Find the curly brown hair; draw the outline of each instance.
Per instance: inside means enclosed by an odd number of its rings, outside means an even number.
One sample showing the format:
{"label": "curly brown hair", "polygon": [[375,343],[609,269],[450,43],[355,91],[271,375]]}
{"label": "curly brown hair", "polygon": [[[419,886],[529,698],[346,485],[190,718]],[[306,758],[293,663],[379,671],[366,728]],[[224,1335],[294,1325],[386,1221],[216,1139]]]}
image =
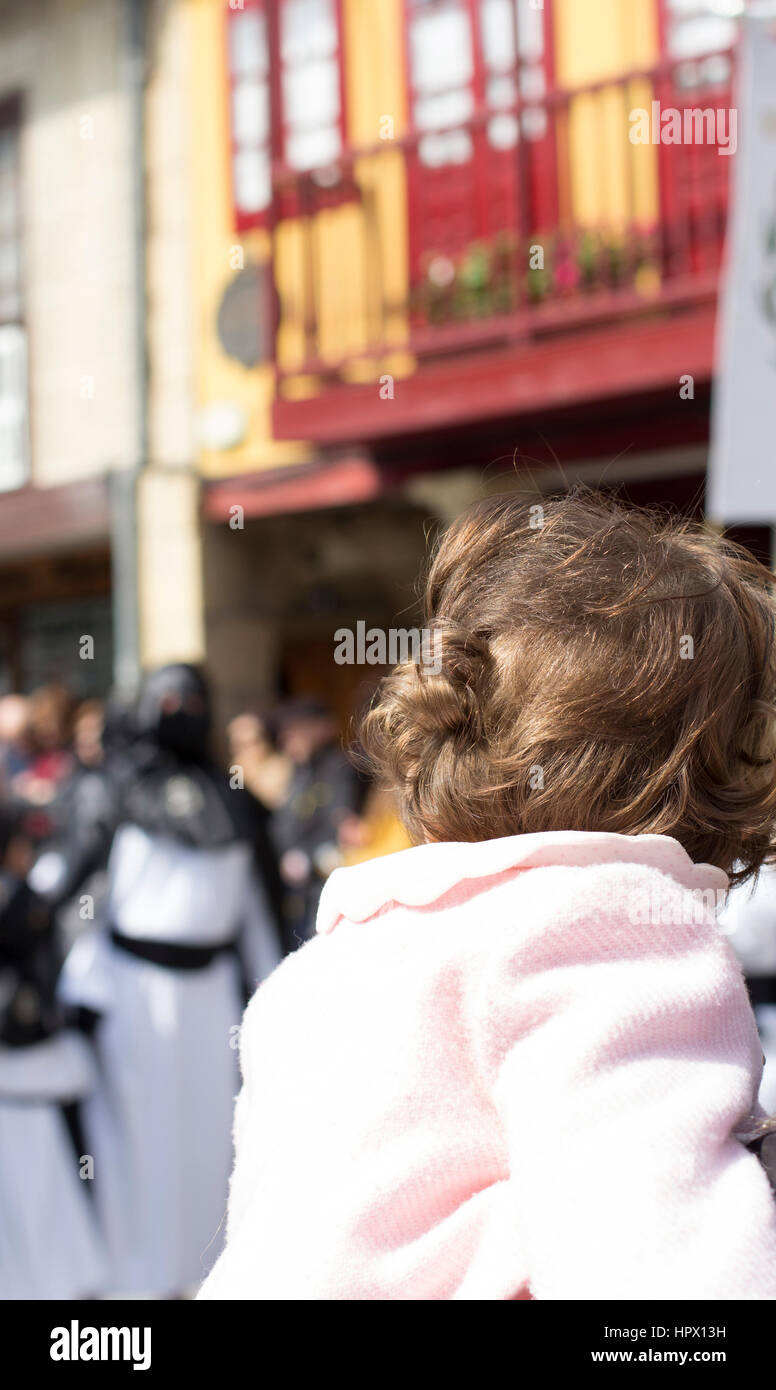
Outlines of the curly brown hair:
{"label": "curly brown hair", "polygon": [[399,812],[413,840],[476,841],[520,833],[567,830],[665,834],[676,838],[695,861],[713,863],[743,881],[775,854],[776,790],[776,677],[774,639],[776,613],[769,571],[738,545],[699,526],[580,489],[536,504],[511,496],[493,497],[465,511],[442,537],[430,566],[425,591],[426,620],[435,644],[435,664],[404,661],[383,681],[359,728],[362,752],[372,773],[398,793]]}

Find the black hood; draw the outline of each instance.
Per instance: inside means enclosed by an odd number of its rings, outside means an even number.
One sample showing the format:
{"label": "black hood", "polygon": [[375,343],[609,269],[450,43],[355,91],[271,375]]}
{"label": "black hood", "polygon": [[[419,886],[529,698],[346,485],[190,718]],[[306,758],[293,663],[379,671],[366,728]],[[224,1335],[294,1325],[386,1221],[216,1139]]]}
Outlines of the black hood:
{"label": "black hood", "polygon": [[138,702],[135,723],[135,731],[138,738],[155,744],[160,748],[172,751],[181,757],[199,761],[207,756],[211,717],[209,692],[204,676],[195,667],[184,664],[170,664],[150,673],[145,679]]}
{"label": "black hood", "polygon": [[240,840],[254,842],[264,815],[260,807],[243,787],[233,787],[224,772],[213,764],[208,752],[210,728],[210,701],[206,679],[197,668],[184,664],[170,664],[147,675],[136,707],[135,736],[123,769],[122,816],[152,833],[167,835],[196,848],[212,848]]}

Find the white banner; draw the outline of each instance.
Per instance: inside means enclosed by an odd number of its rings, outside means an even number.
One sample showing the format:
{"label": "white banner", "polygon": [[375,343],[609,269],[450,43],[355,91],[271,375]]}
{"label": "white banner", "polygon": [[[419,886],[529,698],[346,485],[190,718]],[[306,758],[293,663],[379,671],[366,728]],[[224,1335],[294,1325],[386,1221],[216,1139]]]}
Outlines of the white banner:
{"label": "white banner", "polygon": [[706,510],[712,520],[722,523],[776,524],[776,26],[772,20],[747,19],[743,22],[738,76],[739,144],[732,171],[730,220],[717,335],[715,380],[713,388],[711,445]]}

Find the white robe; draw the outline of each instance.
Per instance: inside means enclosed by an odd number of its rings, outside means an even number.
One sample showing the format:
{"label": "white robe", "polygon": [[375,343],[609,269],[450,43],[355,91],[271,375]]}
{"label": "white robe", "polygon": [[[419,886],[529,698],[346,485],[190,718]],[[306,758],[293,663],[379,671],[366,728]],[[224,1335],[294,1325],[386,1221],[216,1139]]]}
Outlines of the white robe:
{"label": "white robe", "polygon": [[89,1041],[73,1030],[66,1030],[30,1047],[0,1047],[0,1300],[74,1299],[100,1295],[108,1285],[108,1268],[97,1221],[88,1168],[77,1154],[58,1101],[82,1100],[96,1084],[96,1071]]}
{"label": "white robe", "polygon": [[109,940],[108,924],[125,936],[183,946],[210,945],[240,936],[251,987],[268,975],[280,959],[276,935],[247,843],[203,851],[125,824],[116,834],[109,861],[105,924],[77,942],[66,962],[61,984],[63,996],[103,1013],[94,1035],[101,1077],[97,1090],[85,1107],[84,1124],[95,1162],[95,1191],[110,1253],[112,1289],[115,1293],[173,1295],[201,1282],[220,1251],[232,1153],[231,1132],[233,1103],[239,1085],[237,1039],[243,1008],[238,964],[232,952],[220,954],[205,968],[184,970],[157,965],[129,954]]}

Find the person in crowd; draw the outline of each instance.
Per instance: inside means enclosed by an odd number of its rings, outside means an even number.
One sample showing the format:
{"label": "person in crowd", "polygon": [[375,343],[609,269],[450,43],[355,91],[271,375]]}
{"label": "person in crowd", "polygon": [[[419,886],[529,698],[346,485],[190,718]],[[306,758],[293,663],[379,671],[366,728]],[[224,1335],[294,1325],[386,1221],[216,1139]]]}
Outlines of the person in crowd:
{"label": "person in crowd", "polygon": [[243,769],[245,785],[264,806],[271,810],[281,805],[286,798],[292,770],[290,758],[274,746],[265,722],[254,712],[244,712],[232,719],[227,727],[231,764]]}
{"label": "person in crowd", "polygon": [[78,704],[73,715],[72,726],[72,752],[78,769],[87,770],[101,766],[104,760],[104,752],[102,739],[105,720],[105,713],[102,700],[88,699]]}
{"label": "person in crowd", "polygon": [[28,769],[32,760],[32,749],[30,741],[30,714],[28,697],[20,694],[9,694],[0,698],[0,790],[7,800],[11,797],[14,780]]}
{"label": "person in crowd", "polygon": [[765,1061],[759,1099],[766,1112],[776,1113],[776,866],[767,865],[762,868],[756,883],[732,888],[719,919],[743,968],[761,1039]]}
{"label": "person in crowd", "polygon": [[52,806],[52,834],[37,856],[29,877],[30,885],[55,913],[64,945],[69,948],[88,922],[95,921],[105,894],[107,861],[113,833],[117,822],[121,787],[121,772],[113,739],[115,706],[109,719],[101,702],[89,699],[78,707],[73,719],[73,761],[70,774],[61,785]]}
{"label": "person in crowd", "polygon": [[59,684],[53,683],[36,689],[29,698],[29,737],[31,756],[28,766],[14,777],[11,787],[13,797],[28,808],[26,824],[37,844],[41,845],[57,833],[56,803],[63,786],[73,770],[74,761],[71,749],[73,701],[67,689]]}
{"label": "person in crowd", "polygon": [[338,840],[343,865],[348,866],[393,853],[410,847],[411,842],[396,812],[394,796],[386,789],[378,786],[371,786],[367,792],[361,815],[348,815],[340,824]]}
{"label": "person in crowd", "polygon": [[277,709],[273,719],[280,748],[292,764],[293,769],[284,801],[275,810],[271,821],[272,834],[279,856],[280,870],[286,889],[285,914],[297,945],[313,936],[319,898],[327,875],[342,862],[338,839],[342,822],[360,811],[365,787],[340,746],[336,721],[323,702],[314,697],[296,697]]}
{"label": "person in crowd", "polygon": [[175,1297],[199,1280],[218,1251],[231,1155],[229,1115],[237,1081],[235,1041],[246,994],[273,970],[282,955],[277,926],[278,883],[263,810],[247,791],[231,784],[209,758],[210,704],[202,673],[187,665],[170,665],[146,678],[137,707],[134,741],[125,759],[108,867],[103,920],[92,933],[81,936],[67,958],[60,988],[62,999],[98,1014],[94,1036],[102,1082],[85,1109],[84,1124],[95,1163],[97,1204],[110,1248],[112,1288],[125,1293]]}
{"label": "person in crowd", "polygon": [[362,726],[361,742],[377,780],[395,790],[413,848],[332,873],[321,894],[316,939],[293,954],[257,992],[244,1017],[226,1248],[198,1295],[203,1299],[503,1300],[776,1299],[776,1207],[764,1164],[747,1146],[763,1124],[756,1106],[763,1057],[741,970],[713,912],[718,895],[774,858],[776,840],[776,610],[768,572],[732,542],[694,526],[579,491],[543,502],[543,525],[516,495],[491,498],[461,515],[441,540],[427,579],[425,623],[435,636],[435,662],[403,661],[388,678]]}
{"label": "person in crowd", "polygon": [[34,846],[24,832],[21,810],[0,810],[0,1300],[85,1298],[103,1294],[110,1283],[106,1257],[96,1215],[90,1158],[81,1121],[83,1102],[97,1085],[96,1065],[90,1043],[56,998],[56,983],[61,964],[61,947],[50,908],[31,889],[27,880]]}

